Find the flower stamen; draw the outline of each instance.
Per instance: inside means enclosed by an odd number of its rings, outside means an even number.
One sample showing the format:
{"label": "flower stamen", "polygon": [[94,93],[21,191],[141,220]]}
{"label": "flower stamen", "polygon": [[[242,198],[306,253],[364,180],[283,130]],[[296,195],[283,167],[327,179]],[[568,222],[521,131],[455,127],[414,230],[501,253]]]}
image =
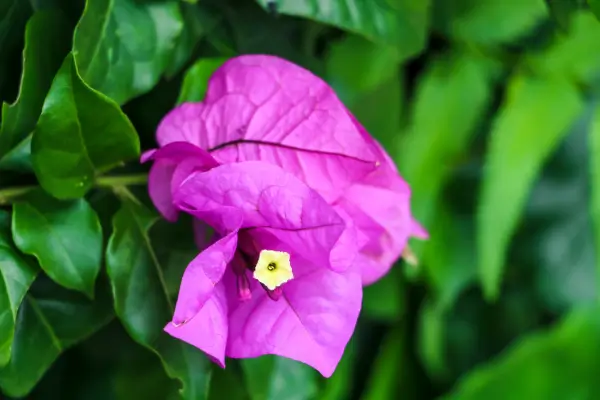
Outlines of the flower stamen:
{"label": "flower stamen", "polygon": [[238,297],[240,301],[249,301],[252,297],[250,286],[248,279],[244,271],[237,276],[237,281]]}
{"label": "flower stamen", "polygon": [[418,266],[419,265],[419,261],[417,257],[412,250],[408,245],[406,245],[402,252],[401,257],[410,265],[414,267]]}

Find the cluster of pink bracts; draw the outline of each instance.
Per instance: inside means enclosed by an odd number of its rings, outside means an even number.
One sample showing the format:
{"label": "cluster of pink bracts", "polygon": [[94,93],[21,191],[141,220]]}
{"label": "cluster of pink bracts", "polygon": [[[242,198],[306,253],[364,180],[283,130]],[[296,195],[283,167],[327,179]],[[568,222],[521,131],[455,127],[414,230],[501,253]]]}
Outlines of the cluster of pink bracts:
{"label": "cluster of pink bracts", "polygon": [[[197,240],[201,251],[184,272],[173,319],[164,330],[171,335],[199,348],[218,364],[224,367],[225,357],[240,358],[276,354],[309,364],[327,377],[333,373],[354,330],[361,306],[362,287],[383,277],[399,257],[411,236],[424,238],[428,235],[410,215],[410,190],[387,154],[350,113],[326,83],[305,69],[276,57],[250,54],[232,59],[217,70],[210,80],[204,102],[182,104],[170,112],[160,124],[157,134],[159,148],[145,153],[141,161],[153,160],[149,183],[150,197],[166,219],[175,220],[180,211],[194,215],[197,234],[209,226],[215,231],[210,244]],[[287,265],[276,269],[278,263],[258,260],[267,254],[286,254]],[[284,278],[270,274],[287,272]]]}

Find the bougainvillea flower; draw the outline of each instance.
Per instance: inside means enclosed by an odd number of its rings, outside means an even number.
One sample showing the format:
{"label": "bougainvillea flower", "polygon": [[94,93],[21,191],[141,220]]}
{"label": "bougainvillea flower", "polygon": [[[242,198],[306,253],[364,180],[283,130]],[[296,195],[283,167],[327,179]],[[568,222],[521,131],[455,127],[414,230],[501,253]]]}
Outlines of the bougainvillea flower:
{"label": "bougainvillea flower", "polygon": [[276,354],[309,364],[327,377],[332,374],[354,329],[361,306],[362,286],[374,282],[385,275],[404,250],[410,236],[426,238],[426,233],[412,217],[409,204],[410,190],[385,152],[349,112],[326,83],[301,67],[273,56],[252,55],[237,57],[225,63],[210,79],[204,102],[182,104],[169,113],[160,124],[157,134],[159,148],[145,153],[141,161],[153,161],[149,179],[149,193],[157,208],[166,219],[174,221],[181,211],[194,215],[197,233],[208,225],[216,232],[211,243],[197,242],[202,251],[187,268],[183,276],[173,319],[165,329],[168,333],[201,349],[219,365],[224,366],[226,357],[239,358]]}

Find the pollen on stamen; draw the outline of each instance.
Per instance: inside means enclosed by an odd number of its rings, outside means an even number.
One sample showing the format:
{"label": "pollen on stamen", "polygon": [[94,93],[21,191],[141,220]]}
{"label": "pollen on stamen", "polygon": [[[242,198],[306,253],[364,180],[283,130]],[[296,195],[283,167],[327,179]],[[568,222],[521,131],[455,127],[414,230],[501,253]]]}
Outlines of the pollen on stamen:
{"label": "pollen on stamen", "polygon": [[419,265],[419,261],[418,259],[412,250],[407,244],[402,252],[401,256],[409,265],[413,266],[417,266]]}
{"label": "pollen on stamen", "polygon": [[290,254],[286,252],[267,250],[262,250],[259,255],[259,258],[254,271],[253,276],[256,279],[270,290],[274,290],[286,282],[294,278],[290,261]]}

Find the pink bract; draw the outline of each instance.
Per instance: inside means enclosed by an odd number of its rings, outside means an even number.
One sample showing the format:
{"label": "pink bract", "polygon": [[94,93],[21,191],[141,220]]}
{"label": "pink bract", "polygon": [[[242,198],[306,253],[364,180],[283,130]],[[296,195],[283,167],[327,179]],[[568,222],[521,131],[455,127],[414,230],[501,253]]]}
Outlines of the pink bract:
{"label": "pink bract", "polygon": [[[247,55],[228,60],[210,79],[205,100],[199,103],[184,103],[173,110],[162,120],[157,133],[158,149],[145,153],[141,161],[153,161],[149,182],[150,195],[157,208],[167,220],[175,221],[180,210],[196,217],[198,233],[206,223],[215,230],[213,243],[199,243],[203,250],[188,266],[183,277],[173,320],[165,329],[168,333],[201,349],[222,367],[226,357],[239,358],[275,354],[307,363],[327,377],[333,373],[353,332],[360,310],[363,285],[372,283],[384,276],[401,254],[410,236],[426,238],[427,234],[412,217],[410,210],[410,189],[387,154],[349,112],[326,83],[305,69],[277,57],[260,55]],[[294,278],[272,292],[252,278],[252,270],[262,249],[285,251],[291,255]]]}

